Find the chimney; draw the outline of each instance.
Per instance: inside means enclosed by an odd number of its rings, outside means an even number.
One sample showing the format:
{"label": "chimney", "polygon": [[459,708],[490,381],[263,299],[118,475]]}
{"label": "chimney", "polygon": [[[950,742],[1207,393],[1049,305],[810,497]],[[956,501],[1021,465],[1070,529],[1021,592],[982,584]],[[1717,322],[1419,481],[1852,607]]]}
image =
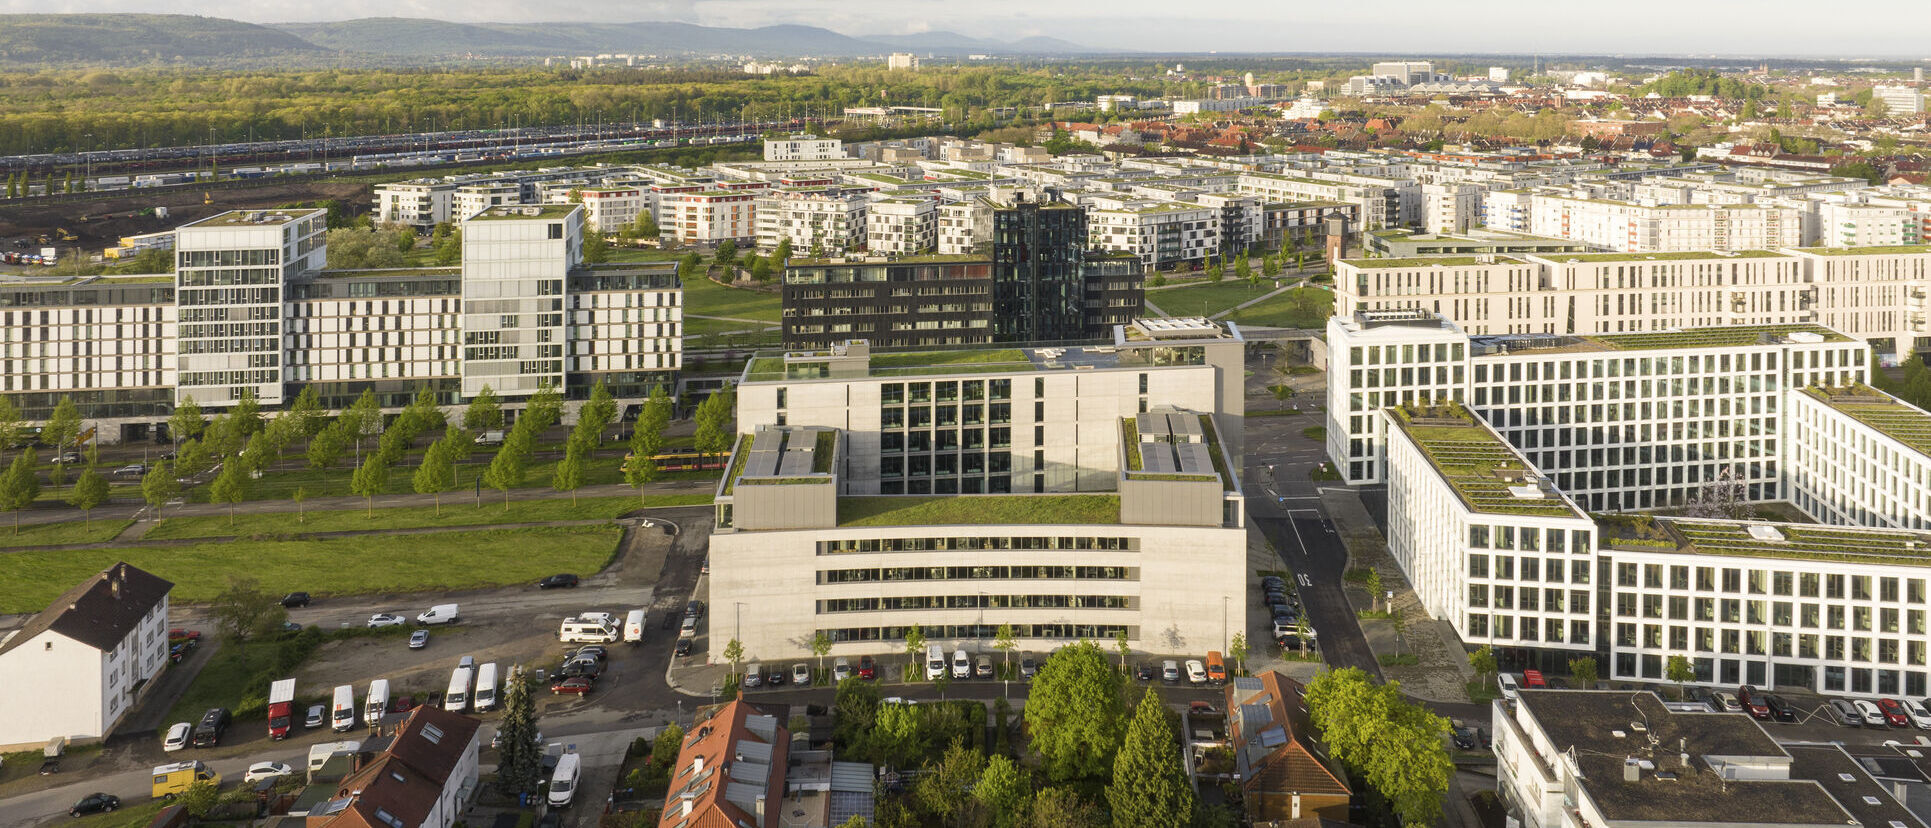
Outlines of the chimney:
{"label": "chimney", "polygon": [[680,816],[688,816],[693,809],[694,799],[694,795],[687,792],[680,795]]}
{"label": "chimney", "polygon": [[757,821],[760,825],[764,824],[766,804],[766,794],[760,793],[757,797],[755,803],[755,814]]}
{"label": "chimney", "polygon": [[1623,781],[1633,783],[1639,781],[1640,777],[1640,766],[1637,759],[1631,757],[1626,757],[1623,769]]}
{"label": "chimney", "polygon": [[704,759],[701,755],[693,758],[693,775],[702,775],[704,768]]}

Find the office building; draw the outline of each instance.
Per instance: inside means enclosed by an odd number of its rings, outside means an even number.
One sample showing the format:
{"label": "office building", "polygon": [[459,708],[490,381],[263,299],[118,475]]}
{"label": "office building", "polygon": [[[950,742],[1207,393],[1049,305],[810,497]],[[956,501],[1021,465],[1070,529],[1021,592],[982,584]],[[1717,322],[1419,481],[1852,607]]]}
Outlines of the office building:
{"label": "office building", "polygon": [[1925,112],[1924,95],[1914,86],[1896,85],[1888,86],[1880,85],[1872,87],[1872,100],[1884,104],[1886,114],[1890,116],[1912,116]]}
{"label": "office building", "polygon": [[993,324],[995,342],[1042,342],[1086,340],[1099,335],[1106,325],[1137,316],[1143,299],[1138,262],[1089,253],[1087,213],[1065,201],[1028,199],[1016,193],[1013,202],[995,207],[992,218]]}
{"label": "office building", "polygon": [[862,340],[819,351],[753,358],[738,387],[738,445],[717,497],[712,554],[713,659],[731,637],[742,642],[746,659],[801,656],[814,633],[831,637],[834,654],[901,652],[906,631],[916,624],[935,647],[985,652],[997,627],[1010,624],[1023,648],[1043,650],[1077,639],[1107,640],[1124,631],[1132,647],[1160,652],[1223,649],[1244,613],[1246,543],[1238,481],[1243,341],[1237,328],[1196,320],[1147,320],[1117,331],[1110,346],[874,354]]}
{"label": "office building", "polygon": [[[0,746],[10,750],[39,749],[55,738],[94,743],[114,733],[168,665],[168,638],[171,582],[120,562],[74,586],[0,640],[0,673],[15,678],[0,684]],[[59,693],[29,678],[59,677]]]}
{"label": "office building", "polygon": [[231,211],[189,224],[177,229],[175,286],[176,346],[175,404],[190,398],[217,405],[230,405],[248,395],[268,406],[282,403],[285,289],[293,279],[325,265],[326,210],[292,212]]}
{"label": "office building", "polygon": [[1519,701],[1497,700],[1492,706],[1498,794],[1509,817],[1527,828],[1618,828],[1663,822],[1682,828],[1757,828],[1761,826],[1888,826],[1892,828],[1923,828],[1924,823],[1861,763],[1836,744],[1783,744],[1749,716],[1678,711],[1651,692],[1533,690],[1521,692]]}
{"label": "office building", "polygon": [[779,139],[765,139],[763,146],[763,156],[765,161],[815,161],[847,158],[841,139],[816,137],[806,132]]}

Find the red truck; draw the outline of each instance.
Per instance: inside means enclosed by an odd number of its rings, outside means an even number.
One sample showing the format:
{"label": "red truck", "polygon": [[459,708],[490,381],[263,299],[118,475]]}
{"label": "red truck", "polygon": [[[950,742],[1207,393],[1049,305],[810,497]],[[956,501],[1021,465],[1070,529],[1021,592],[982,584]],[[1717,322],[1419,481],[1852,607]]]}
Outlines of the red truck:
{"label": "red truck", "polygon": [[269,734],[272,740],[280,740],[288,737],[291,727],[296,682],[293,677],[273,682],[269,692],[267,715],[269,722]]}

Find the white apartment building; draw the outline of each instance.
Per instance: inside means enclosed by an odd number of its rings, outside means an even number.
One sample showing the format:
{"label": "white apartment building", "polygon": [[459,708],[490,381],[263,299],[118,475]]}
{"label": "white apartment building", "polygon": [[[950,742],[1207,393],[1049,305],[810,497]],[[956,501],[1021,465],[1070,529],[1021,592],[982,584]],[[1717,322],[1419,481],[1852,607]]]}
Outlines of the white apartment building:
{"label": "white apartment building", "polygon": [[1924,95],[1916,88],[1904,85],[1880,86],[1872,87],[1872,100],[1881,102],[1885,105],[1887,116],[1909,116],[1924,112]]}
{"label": "white apartment building", "polygon": [[384,184],[377,187],[375,193],[375,224],[405,224],[417,227],[432,227],[437,224],[452,220],[453,195],[460,184],[452,182],[413,181]]}
{"label": "white apartment building", "polygon": [[175,286],[176,327],[175,404],[190,399],[225,406],[250,395],[263,404],[276,405],[283,401],[283,301],[287,285],[294,276],[325,266],[326,210],[293,212],[231,211],[186,225],[177,230]]}
{"label": "white apartment building", "polygon": [[1815,246],[1837,248],[1898,246],[1924,244],[1923,228],[1931,214],[1931,202],[1910,202],[1888,199],[1875,199],[1851,201],[1834,199],[1816,203],[1818,235],[1812,240]]}
{"label": "white apartment building", "polygon": [[937,253],[941,255],[962,255],[973,254],[991,242],[994,206],[984,197],[974,197],[962,201],[942,203],[938,208],[936,235]]}
{"label": "white apartment building", "polygon": [[1594,546],[1595,523],[1489,427],[1455,403],[1433,403],[1383,409],[1387,439],[1389,550],[1431,616],[1449,622],[1468,646],[1516,646],[1529,641],[1542,648],[1588,653],[1596,650],[1592,551]]}
{"label": "white apartment building", "polygon": [[1355,205],[1361,225],[1358,230],[1372,230],[1408,224],[1419,218],[1419,185],[1408,187],[1413,191],[1416,214],[1404,221],[1403,204],[1403,188],[1395,186],[1390,182],[1356,182],[1325,180],[1307,176],[1249,172],[1237,176],[1235,187],[1237,192],[1259,196],[1264,200],[1276,202],[1340,202]]}
{"label": "white apartment building", "polygon": [[1783,496],[1783,393],[1810,384],[1840,385],[1868,380],[1868,346],[1816,325],[1708,328],[1656,333],[1469,337],[1449,322],[1428,311],[1386,311],[1330,319],[1330,372],[1327,438],[1330,457],[1350,484],[1384,481],[1386,433],[1376,412],[1388,406],[1454,400],[1479,415],[1588,511],[1654,508],[1683,503],[1709,480],[1734,479],[1754,501]]}
{"label": "white apartment building", "polygon": [[580,189],[579,195],[584,211],[585,231],[607,234],[613,234],[635,223],[639,214],[649,210],[649,197],[642,186],[622,186],[618,187],[592,187]]}
{"label": "white apartment building", "polygon": [[658,199],[658,222],[665,235],[675,237],[685,244],[714,245],[728,239],[741,243],[750,243],[756,239],[758,194],[752,191],[720,190],[698,190],[686,192],[664,192]]}
{"label": "white apartment building", "polygon": [[1789,415],[1792,436],[1786,462],[1790,485],[1789,499],[1805,512],[1828,524],[1931,531],[1931,432],[1931,415],[1868,386],[1854,384],[1845,386],[1811,387],[1790,395]]}
{"label": "white apartment building", "polygon": [[[1625,252],[1733,251],[1801,246],[1804,242],[1802,212],[1796,207],[1761,204],[1730,204],[1646,205],[1621,201],[1538,193],[1529,197],[1529,226],[1522,232],[1580,241],[1604,249]],[[1519,228],[1502,226],[1496,229],[1514,230]]]}
{"label": "white apartment building", "polygon": [[874,254],[909,255],[931,251],[937,246],[938,234],[939,204],[934,198],[905,196],[873,200],[866,206],[866,249]]}
{"label": "white apartment building", "polygon": [[834,138],[820,138],[801,132],[782,139],[766,139],[763,145],[763,158],[767,161],[815,161],[846,158],[842,140]]}
{"label": "white apartment building", "polygon": [[1423,228],[1429,233],[1460,234],[1481,223],[1483,187],[1473,184],[1424,184],[1421,189],[1422,193]]}
{"label": "white apartment building", "polygon": [[776,188],[759,193],[756,202],[756,232],[758,246],[772,250],[784,239],[790,239],[792,250],[798,253],[819,249],[830,255],[858,249],[866,243],[868,194],[863,190],[831,186]]}
{"label": "white apartment building", "polygon": [[913,53],[893,53],[888,56],[887,63],[888,70],[916,70],[920,64],[920,59]]}
{"label": "white apartment building", "polygon": [[1090,245],[1095,248],[1138,256],[1146,268],[1172,267],[1186,262],[1201,261],[1220,250],[1220,210],[1186,202],[1119,201],[1114,207],[1089,206],[1087,210]]}
{"label": "white apartment building", "polygon": [[1471,335],[1569,333],[1571,304],[1566,297],[1550,289],[1541,265],[1526,258],[1485,255],[1340,260],[1336,264],[1335,315],[1346,318],[1360,311],[1422,310],[1443,316]]}
{"label": "white apartment building", "polygon": [[516,205],[524,202],[524,187],[516,181],[504,180],[494,180],[461,185],[451,194],[450,216],[454,220],[466,220],[492,207],[506,205]]}
{"label": "white apartment building", "polygon": [[1789,251],[1806,262],[1806,277],[1814,292],[1811,304],[1819,324],[1872,343],[1882,354],[1910,353],[1931,344],[1931,323],[1927,323],[1927,292],[1931,292],[1931,245],[1885,248],[1802,248]]}
{"label": "white apartment building", "polygon": [[464,222],[462,317],[463,342],[462,393],[465,398],[479,394],[486,385],[505,397],[527,396],[545,387],[564,387],[564,330],[565,276],[582,258],[582,208],[571,204],[520,207],[499,207],[473,216]]}
{"label": "white apartment building", "polygon": [[[94,575],[61,595],[48,607],[0,639],[0,673],[13,679],[0,683],[0,746],[10,750],[38,749],[54,738],[64,738],[77,743],[98,741],[112,734],[168,665],[168,638],[171,582],[121,562]],[[33,677],[58,680],[58,693]]]}
{"label": "white apartment building", "polygon": [[[1032,650],[1082,638],[1102,640],[1124,631],[1135,649],[1166,652],[1219,649],[1241,625],[1201,609],[1242,599],[1245,584],[1243,510],[1237,483],[1239,448],[1225,436],[1238,427],[1241,340],[1236,329],[1184,319],[1173,325],[1139,324],[1116,335],[1115,349],[987,349],[972,370],[953,373],[960,353],[873,355],[861,340],[823,353],[753,359],[739,387],[739,442],[731,472],[719,488],[712,556],[713,658],[735,637],[750,659],[802,656],[815,629],[833,639],[833,654],[898,652],[915,624],[934,645],[986,653],[995,629],[1007,623]],[[738,602],[758,611],[726,614]]]}

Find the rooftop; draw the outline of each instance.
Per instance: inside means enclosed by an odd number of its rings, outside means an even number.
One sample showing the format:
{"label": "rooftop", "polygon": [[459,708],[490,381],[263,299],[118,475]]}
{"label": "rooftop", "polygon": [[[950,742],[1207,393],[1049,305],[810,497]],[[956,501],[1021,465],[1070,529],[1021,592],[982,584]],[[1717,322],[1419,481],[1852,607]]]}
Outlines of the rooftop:
{"label": "rooftop", "polygon": [[1741,250],[1728,252],[1704,251],[1639,253],[1633,252],[1584,254],[1580,253],[1558,254],[1545,254],[1541,257],[1556,263],[1574,262],[1581,263],[1643,261],[1667,261],[1786,258],[1788,254],[1770,250]]}
{"label": "rooftop", "polygon": [[731,469],[736,485],[811,484],[833,482],[832,473],[837,454],[838,431],[825,428],[793,428],[762,426],[750,438],[748,449],[742,445],[742,438],[737,452],[741,457]]}
{"label": "rooftop", "polygon": [[262,227],[281,224],[325,211],[313,208],[306,209],[294,208],[277,210],[231,210],[181,226],[185,227],[207,228],[222,227]]}
{"label": "rooftop", "polygon": [[99,572],[59,596],[48,608],[30,618],[9,637],[0,638],[0,653],[25,643],[48,630],[105,652],[115,649],[168,594],[174,584],[124,562]]}
{"label": "rooftop", "polygon": [[580,205],[570,204],[548,204],[544,205],[503,205],[491,207],[471,217],[466,221],[497,220],[527,220],[560,219],[575,211],[581,210]]}
{"label": "rooftop", "polygon": [[1401,406],[1388,410],[1403,432],[1414,442],[1469,510],[1477,513],[1583,518],[1583,514],[1558,493],[1548,489],[1533,468],[1495,433],[1455,403],[1430,406]]}
{"label": "rooftop", "polygon": [[1023,525],[1119,524],[1120,499],[1117,494],[993,494],[945,496],[851,496],[838,498],[838,526],[846,527],[918,525],[923,526],[1008,524]]}
{"label": "rooftop", "polygon": [[1774,340],[1794,334],[1813,334],[1828,342],[1851,342],[1851,338],[1824,326],[1812,324],[1784,324],[1778,325],[1740,326],[1713,328],[1699,328],[1671,331],[1621,334],[1600,334],[1583,338],[1612,350],[1639,350],[1704,347],[1734,347],[1765,344],[1766,334]]}
{"label": "rooftop", "polygon": [[[1791,756],[1748,717],[1717,713],[1678,713],[1668,710],[1653,692],[1524,690],[1518,701],[1559,751],[1573,758],[1580,770],[1582,790],[1608,820],[1617,822],[1708,823],[1772,825],[1855,825],[1847,812],[1821,786],[1811,781],[1723,779],[1719,768],[1737,760],[1774,766],[1789,763]],[[1626,770],[1635,770],[1638,779],[1626,781]],[[1691,757],[1687,766],[1678,756],[1686,751]]]}
{"label": "rooftop", "polygon": [[1931,454],[1931,414],[1902,402],[1889,395],[1863,384],[1854,384],[1849,386],[1821,388],[1815,386],[1804,389],[1804,393],[1842,413],[1922,453]]}
{"label": "rooftop", "polygon": [[786,268],[809,267],[883,265],[905,265],[947,263],[966,263],[977,262],[991,264],[991,258],[987,255],[963,254],[925,254],[894,256],[874,256],[855,254],[851,256],[838,256],[815,259],[795,256],[786,261]]}
{"label": "rooftop", "polygon": [[1857,247],[1806,247],[1793,249],[1801,252],[1826,256],[1881,255],[1914,254],[1931,254],[1931,243],[1922,245],[1904,245]]}
{"label": "rooftop", "polygon": [[1515,265],[1524,264],[1521,260],[1505,256],[1448,255],[1405,258],[1346,259],[1342,262],[1358,268],[1369,269],[1419,268],[1426,267],[1456,267],[1491,264],[1502,264]]}
{"label": "rooftop", "polygon": [[1699,555],[1833,561],[1931,567],[1931,533],[1849,527],[1626,514],[1596,516],[1601,543],[1625,549]]}

